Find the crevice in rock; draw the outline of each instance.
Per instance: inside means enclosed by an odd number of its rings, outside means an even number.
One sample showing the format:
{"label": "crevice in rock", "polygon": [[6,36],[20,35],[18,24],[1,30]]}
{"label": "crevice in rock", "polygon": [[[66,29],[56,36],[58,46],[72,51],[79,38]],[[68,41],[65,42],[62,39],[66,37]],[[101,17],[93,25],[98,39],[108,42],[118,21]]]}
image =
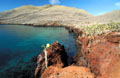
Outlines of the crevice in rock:
{"label": "crevice in rock", "polygon": [[[83,51],[82,53],[82,48],[83,44],[82,43],[79,39],[81,37],[82,39],[82,34],[83,34],[82,30],[78,29],[79,28],[69,27],[65,27],[70,33],[74,33],[75,41],[77,49],[77,52],[75,56],[73,56],[72,66],[73,65],[77,66],[88,67],[90,69],[91,73],[94,73],[95,74],[95,78],[97,77],[96,73],[91,69],[91,65],[90,64],[86,59],[84,56]],[[89,44],[89,40],[87,40],[86,42],[87,46]]]}

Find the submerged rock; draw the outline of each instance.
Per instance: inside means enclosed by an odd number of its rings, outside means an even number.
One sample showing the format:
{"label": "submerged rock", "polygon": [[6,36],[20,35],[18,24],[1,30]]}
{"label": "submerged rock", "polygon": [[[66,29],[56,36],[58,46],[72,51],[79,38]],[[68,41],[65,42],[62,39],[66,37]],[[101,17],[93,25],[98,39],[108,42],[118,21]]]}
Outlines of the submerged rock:
{"label": "submerged rock", "polygon": [[[48,68],[50,66],[54,66],[60,68],[64,67],[68,65],[67,59],[68,57],[66,52],[65,51],[64,46],[59,44],[58,42],[55,42],[51,44],[49,48],[47,48],[48,54],[47,53],[48,64]],[[43,51],[42,53],[38,55],[37,60],[37,66],[35,72],[35,78],[39,78],[45,70],[46,69],[45,66],[45,56]]]}

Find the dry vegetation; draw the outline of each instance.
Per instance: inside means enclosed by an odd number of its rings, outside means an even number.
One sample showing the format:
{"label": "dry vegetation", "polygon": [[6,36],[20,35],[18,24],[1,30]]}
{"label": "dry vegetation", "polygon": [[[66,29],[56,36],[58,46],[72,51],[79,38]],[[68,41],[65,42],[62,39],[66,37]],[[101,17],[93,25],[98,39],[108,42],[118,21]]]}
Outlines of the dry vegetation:
{"label": "dry vegetation", "polygon": [[86,36],[93,35],[99,35],[105,33],[113,32],[114,31],[119,32],[120,30],[120,23],[116,23],[112,22],[114,23],[104,24],[98,24],[87,26],[81,26],[81,28],[86,34]]}

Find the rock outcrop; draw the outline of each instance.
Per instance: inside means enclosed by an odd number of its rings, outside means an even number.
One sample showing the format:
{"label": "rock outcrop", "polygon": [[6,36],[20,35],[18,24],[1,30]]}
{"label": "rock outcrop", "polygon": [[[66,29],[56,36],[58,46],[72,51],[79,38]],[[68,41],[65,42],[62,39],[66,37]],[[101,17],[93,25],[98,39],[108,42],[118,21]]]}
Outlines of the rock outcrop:
{"label": "rock outcrop", "polygon": [[94,72],[97,77],[98,78],[119,78],[120,76],[120,70],[119,72],[120,68],[120,59],[119,61],[120,57],[120,32],[110,32],[112,33],[107,33],[99,36],[95,36],[81,37],[78,38],[77,41],[81,42],[79,48],[81,48],[77,54],[74,59],[75,60],[75,64],[76,64],[80,66],[81,65],[81,61],[84,65],[85,64],[81,60],[81,56],[85,60],[87,64],[85,65],[90,68],[92,72]]}
{"label": "rock outcrop", "polygon": [[37,66],[35,72],[35,78],[41,78],[39,77],[44,78],[95,78],[95,77],[94,73],[91,73],[90,69],[86,67],[80,66],[82,67],[77,66],[73,66],[73,65],[68,66],[67,59],[67,55],[65,51],[64,46],[61,45],[57,42],[55,42],[51,44],[49,48],[47,48],[48,54],[48,68],[45,68],[45,63],[44,52],[38,55],[37,62]]}
{"label": "rock outcrop", "polygon": [[42,75],[42,78],[95,78],[94,74],[92,73],[91,72],[89,68],[84,67],[70,66],[63,68],[59,68],[52,66],[47,69],[45,71]]}
{"label": "rock outcrop", "polygon": [[[66,52],[65,51],[64,46],[59,44],[58,42],[55,42],[51,44],[49,48],[47,48],[48,54],[47,53],[48,63],[48,68],[50,66],[54,66],[60,68],[64,67],[68,65],[67,59],[68,57]],[[45,67],[45,57],[44,59],[45,56],[43,51],[42,53],[38,55],[37,60],[37,66],[35,72],[35,78],[39,78],[44,72],[46,68]],[[43,76],[42,78],[44,78]]]}

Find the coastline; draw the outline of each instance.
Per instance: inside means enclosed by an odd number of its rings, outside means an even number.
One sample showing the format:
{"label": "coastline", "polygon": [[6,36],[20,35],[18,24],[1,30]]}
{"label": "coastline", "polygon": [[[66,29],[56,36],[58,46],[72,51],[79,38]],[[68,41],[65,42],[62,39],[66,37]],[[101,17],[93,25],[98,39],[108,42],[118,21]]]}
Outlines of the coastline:
{"label": "coastline", "polygon": [[[45,25],[39,25],[35,26],[37,25],[25,24],[17,24],[18,25],[23,25],[37,27],[65,27],[69,32],[69,33],[73,32],[75,37],[77,49],[78,50],[76,55],[73,57],[73,61],[72,65],[79,67],[86,67],[90,69],[91,73],[94,73],[95,75],[95,77],[93,78],[101,78],[108,77],[112,76],[110,74],[114,72],[116,72],[116,70],[114,71],[111,71],[115,68],[116,64],[118,68],[119,64],[118,66],[119,62],[118,59],[120,58],[119,55],[119,49],[115,50],[117,53],[115,55],[113,51],[114,51],[114,46],[117,47],[118,47],[120,39],[120,35],[118,30],[118,32],[114,32],[112,31],[108,33],[104,33],[100,35],[94,36],[95,35],[88,36],[84,36],[82,35],[86,33],[84,32],[79,28],[74,27],[70,26],[48,25],[49,26]],[[111,59],[111,61],[102,62],[105,60],[109,60],[107,59]],[[99,66],[104,66],[104,68],[99,68]],[[105,49],[104,52],[101,52],[102,49]],[[110,64],[106,65],[106,63],[107,62]],[[107,45],[105,45],[106,44],[109,44],[109,46]],[[12,25],[16,25],[16,24],[12,24]],[[101,47],[101,44],[104,44],[104,45],[102,45]],[[106,71],[110,71],[109,73]],[[92,49],[96,48],[95,49],[95,50]],[[114,64],[114,66],[111,65]],[[108,50],[110,49],[111,51]],[[108,53],[111,52],[110,54]],[[117,58],[116,56],[117,54]],[[118,75],[117,77],[119,77]],[[106,53],[108,54],[105,54]],[[99,56],[101,57],[98,57]],[[98,61],[99,60],[101,61]],[[109,69],[106,69],[107,68]]]}
{"label": "coastline", "polygon": [[[85,32],[84,32],[79,28],[68,26],[62,26],[65,27],[71,34],[71,32],[74,33],[75,38],[76,42],[77,50],[78,50],[76,55],[73,57],[73,61],[72,65],[80,67],[86,67],[90,69],[91,73],[94,73],[95,77],[96,78],[98,78],[111,77],[111,73],[116,72],[116,70],[114,71],[111,70],[115,68],[114,66],[111,66],[111,64],[117,65],[120,63],[115,63],[120,61],[117,61],[120,57],[117,57],[113,54],[111,54],[109,55],[109,52],[114,52],[114,46],[118,47],[120,39],[119,35],[120,37],[119,31],[112,31],[104,33],[100,35],[96,35],[84,36]],[[108,59],[112,59],[110,60],[112,61],[108,62],[110,64],[106,66],[106,64],[107,62],[100,63],[103,61]],[[97,56],[100,56],[100,50],[103,50],[101,49],[105,49],[105,52],[101,53],[101,55],[102,56],[100,57]],[[105,48],[109,45],[105,45],[101,46],[101,44],[110,44],[109,46],[109,50],[108,48]],[[119,55],[119,49],[117,48],[116,52],[118,52],[117,55]],[[104,68],[100,68],[99,70],[99,66],[104,66]],[[91,51],[90,49],[94,49],[95,48],[96,48],[96,50],[94,51],[95,50]],[[96,51],[97,51],[95,56],[94,53]],[[106,71],[112,71],[109,73]],[[113,60],[113,58],[115,59],[117,60]],[[104,56],[104,59],[100,59],[103,58]],[[101,61],[96,60],[98,59]],[[98,48],[95,47],[99,47],[100,48]],[[105,57],[108,56],[108,58]],[[108,54],[104,54],[107,53],[108,53]],[[113,36],[113,40],[112,38]],[[118,75],[117,77],[119,77]],[[113,48],[110,48],[111,47]],[[109,51],[110,50],[112,51]],[[114,57],[111,57],[112,56]],[[106,69],[107,68],[109,69]],[[114,74],[113,75],[114,77]]]}

